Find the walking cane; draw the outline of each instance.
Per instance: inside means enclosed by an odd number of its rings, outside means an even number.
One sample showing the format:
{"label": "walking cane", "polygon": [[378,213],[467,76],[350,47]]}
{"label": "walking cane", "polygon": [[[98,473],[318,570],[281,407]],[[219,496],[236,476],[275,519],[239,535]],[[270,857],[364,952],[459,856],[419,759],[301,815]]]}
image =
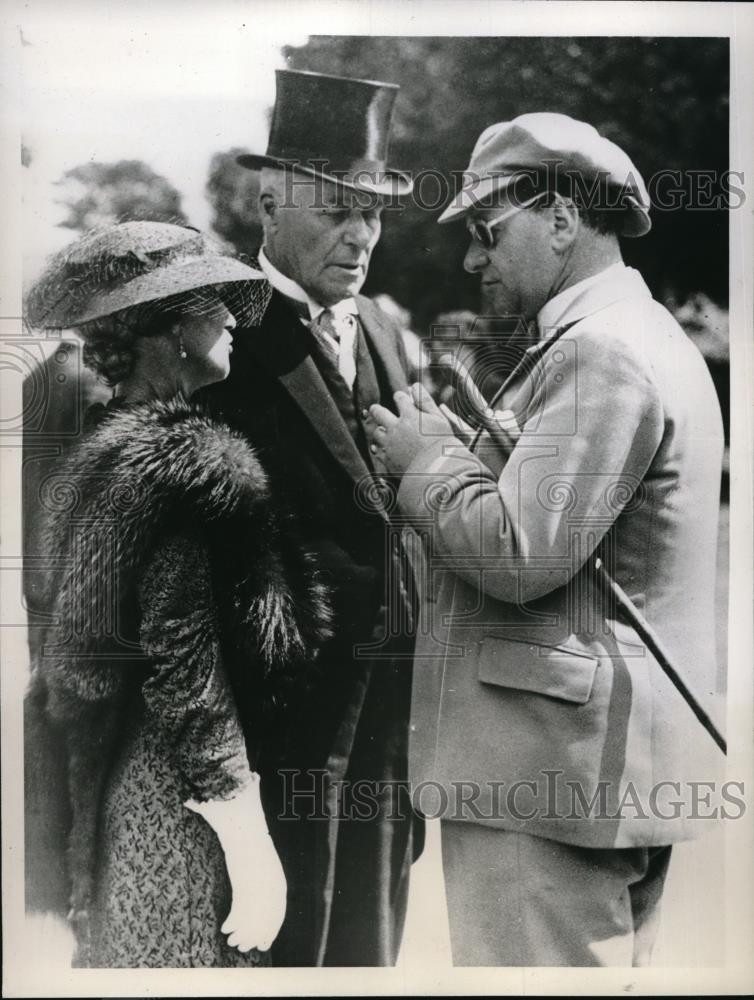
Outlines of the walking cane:
{"label": "walking cane", "polygon": [[[698,720],[723,753],[727,755],[727,743],[711,718],[672,662],[669,654],[656,632],[605,568],[600,558],[593,555],[590,561],[589,568],[597,585],[604,593],[609,595],[624,619],[631,625],[650,651],[663,671],[681,695]],[[473,413],[480,426],[484,428],[498,447],[507,455],[512,451],[515,441],[497,421],[493,411],[476,385],[467,367],[453,354],[444,354],[438,360],[451,371],[455,386]]]}

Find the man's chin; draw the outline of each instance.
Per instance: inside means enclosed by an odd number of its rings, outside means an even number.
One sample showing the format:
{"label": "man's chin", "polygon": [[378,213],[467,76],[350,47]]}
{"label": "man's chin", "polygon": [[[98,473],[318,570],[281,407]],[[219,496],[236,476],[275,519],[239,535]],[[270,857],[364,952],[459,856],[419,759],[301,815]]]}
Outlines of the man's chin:
{"label": "man's chin", "polygon": [[[358,294],[363,284],[363,278],[355,278],[349,281],[334,282],[323,288],[321,304],[328,306],[333,305],[342,300],[353,297]],[[328,301],[324,301],[326,296]]]}
{"label": "man's chin", "polygon": [[499,285],[495,284],[487,287],[482,286],[482,303],[484,314],[488,316],[497,316],[502,317],[510,315],[512,311],[512,305],[504,293]]}

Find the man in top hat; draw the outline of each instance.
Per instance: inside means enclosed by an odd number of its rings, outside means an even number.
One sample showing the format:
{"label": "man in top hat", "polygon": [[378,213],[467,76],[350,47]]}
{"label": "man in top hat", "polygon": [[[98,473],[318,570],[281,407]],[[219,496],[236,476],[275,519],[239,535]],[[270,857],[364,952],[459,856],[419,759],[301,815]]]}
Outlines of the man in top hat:
{"label": "man in top hat", "polygon": [[[236,333],[230,378],[211,393],[215,406],[255,444],[281,496],[296,510],[308,545],[332,594],[336,614],[333,637],[320,656],[318,681],[308,701],[292,719],[287,739],[276,758],[263,762],[268,816],[283,861],[289,887],[287,919],[272,951],[275,965],[387,965],[395,963],[402,933],[410,863],[417,846],[406,788],[406,756],[412,656],[410,581],[400,543],[400,527],[391,524],[390,509],[376,480],[363,426],[370,406],[379,402],[390,406],[394,392],[409,385],[409,375],[400,331],[394,322],[360,293],[380,231],[383,200],[410,191],[410,180],[387,166],[388,131],[397,86],[286,70],[277,72],[277,95],[267,154],[240,156],[241,165],[262,171],[259,206],[265,239],[257,261],[274,290],[261,326]],[[354,802],[355,781],[363,801]]]}
{"label": "man in top hat", "polygon": [[698,806],[698,782],[715,781],[722,756],[618,606],[598,586],[597,555],[699,692],[715,691],[714,580],[723,433],[718,403],[702,357],[669,313],[653,299],[639,272],[623,264],[619,239],[649,232],[649,201],[641,176],[626,154],[589,125],[558,114],[536,113],[491,126],[477,141],[462,190],[439,221],[464,220],[471,236],[464,267],[479,276],[490,311],[533,324],[533,340],[491,404],[509,440],[483,433],[464,445],[425,393],[398,396],[399,418],[380,406],[372,408],[374,457],[400,478],[398,509],[428,534],[429,590],[415,660],[410,741],[411,783],[431,782],[442,821],[443,858],[454,962],[466,965],[535,966],[646,965],[657,929],[658,908],[673,842],[698,835],[721,802],[718,784],[705,808]]}

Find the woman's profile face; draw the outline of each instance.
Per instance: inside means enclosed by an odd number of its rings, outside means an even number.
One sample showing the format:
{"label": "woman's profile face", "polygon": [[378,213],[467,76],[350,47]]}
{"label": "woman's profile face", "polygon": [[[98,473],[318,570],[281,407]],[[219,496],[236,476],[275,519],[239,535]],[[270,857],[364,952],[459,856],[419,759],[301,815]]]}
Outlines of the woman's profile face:
{"label": "woman's profile face", "polygon": [[217,295],[204,296],[199,306],[186,313],[181,321],[182,346],[187,356],[180,361],[182,365],[191,366],[195,373],[194,381],[198,386],[205,385],[224,380],[229,374],[233,339],[231,333],[237,321]]}

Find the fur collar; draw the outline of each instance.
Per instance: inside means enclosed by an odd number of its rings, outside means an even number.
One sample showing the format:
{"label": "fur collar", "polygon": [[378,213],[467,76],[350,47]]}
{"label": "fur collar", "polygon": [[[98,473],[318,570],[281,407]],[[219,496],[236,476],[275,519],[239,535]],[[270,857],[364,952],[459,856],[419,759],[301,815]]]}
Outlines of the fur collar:
{"label": "fur collar", "polygon": [[[280,512],[280,498],[272,498],[264,470],[245,438],[183,399],[107,408],[95,429],[67,457],[48,495],[54,499],[47,529],[47,550],[55,567],[48,581],[62,628],[67,629],[66,654],[84,657],[98,653],[106,645],[103,597],[117,592],[121,608],[133,601],[135,583],[157,540],[168,531],[199,531],[209,545],[211,560],[232,622],[246,651],[261,659],[264,673],[293,671],[313,657],[317,646],[328,636],[329,612],[324,588],[318,583],[312,562],[296,541],[293,520]],[[91,676],[93,698],[108,696],[108,685],[118,686],[117,672],[101,670]]]}

